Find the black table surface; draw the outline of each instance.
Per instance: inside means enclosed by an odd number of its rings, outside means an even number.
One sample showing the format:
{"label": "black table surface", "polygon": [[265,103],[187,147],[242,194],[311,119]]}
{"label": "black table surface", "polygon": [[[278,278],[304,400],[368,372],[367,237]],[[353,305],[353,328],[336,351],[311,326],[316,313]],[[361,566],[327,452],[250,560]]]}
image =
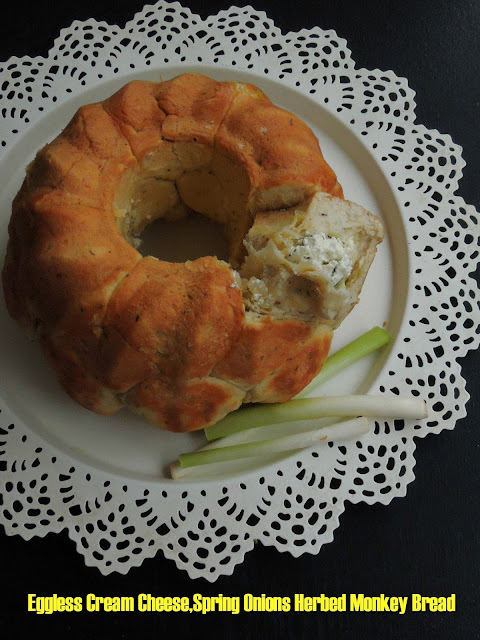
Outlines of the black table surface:
{"label": "black table surface", "polygon": [[[96,568],[87,568],[65,533],[25,541],[18,536],[8,537],[1,531],[0,578],[3,589],[0,604],[0,631],[8,638],[34,637],[44,632],[53,637],[88,638],[129,638],[192,637],[202,633],[219,638],[347,638],[480,639],[480,502],[480,408],[476,393],[479,382],[479,354],[471,351],[462,363],[469,393],[468,415],[452,430],[417,442],[415,480],[409,487],[406,497],[394,499],[388,506],[347,505],[333,542],[323,547],[318,555],[295,558],[258,545],[231,576],[222,577],[212,584],[203,579],[191,580],[160,553],[125,575],[102,576]],[[388,2],[384,0],[344,1],[289,0],[269,3],[259,0],[247,4],[266,12],[284,32],[317,26],[334,30],[347,41],[358,67],[388,70],[407,78],[416,95],[418,123],[451,135],[454,142],[462,146],[466,166],[459,190],[467,203],[480,207],[480,2],[473,0],[452,0]],[[429,596],[456,594],[456,612],[359,613],[354,612],[202,614],[160,613],[82,613],[41,616],[27,612],[27,594],[136,595],[141,592],[169,596],[262,594],[276,596],[364,593],[370,595],[410,596],[413,592]],[[95,19],[122,25],[144,6],[140,0],[85,0],[78,4],[52,0],[48,3],[18,0],[11,5],[1,25],[0,58],[45,55],[61,29],[75,20]],[[228,2],[184,0],[183,5],[206,17],[230,6]]]}

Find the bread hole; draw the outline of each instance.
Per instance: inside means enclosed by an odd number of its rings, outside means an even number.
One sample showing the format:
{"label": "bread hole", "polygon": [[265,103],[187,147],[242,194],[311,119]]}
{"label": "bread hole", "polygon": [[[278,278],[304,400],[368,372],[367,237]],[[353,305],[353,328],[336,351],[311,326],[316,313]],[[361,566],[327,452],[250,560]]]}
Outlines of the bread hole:
{"label": "bread hole", "polygon": [[145,256],[149,255],[165,261],[179,263],[205,256],[216,256],[218,259],[228,261],[228,245],[224,233],[223,225],[193,211],[187,216],[179,220],[169,221],[162,219],[158,219],[149,224],[140,235],[141,243],[138,248],[139,252]]}

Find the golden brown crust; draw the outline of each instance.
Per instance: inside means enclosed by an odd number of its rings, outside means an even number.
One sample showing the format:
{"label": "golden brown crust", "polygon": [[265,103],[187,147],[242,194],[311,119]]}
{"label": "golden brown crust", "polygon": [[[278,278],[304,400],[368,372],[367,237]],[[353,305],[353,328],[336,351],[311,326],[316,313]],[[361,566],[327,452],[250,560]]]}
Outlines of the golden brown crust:
{"label": "golden brown crust", "polygon": [[292,344],[283,346],[283,353],[288,355],[279,366],[266,375],[263,379],[247,393],[244,402],[285,402],[298,394],[315,376],[321,370],[328,355],[332,339],[332,332],[330,328],[324,325],[320,325],[311,329],[310,334],[307,339],[299,341],[292,349]]}
{"label": "golden brown crust", "polygon": [[260,383],[286,362],[290,361],[292,357],[302,350],[306,343],[315,335],[322,334],[321,340],[331,339],[331,331],[326,327],[319,328],[296,319],[274,319],[269,316],[261,316],[254,314],[248,314],[243,325],[241,333],[230,350],[214,369],[213,374],[218,377],[229,380],[247,389],[251,389]]}
{"label": "golden brown crust", "polygon": [[[273,320],[246,311],[230,265],[208,257],[180,265],[142,257],[135,248],[133,236],[156,216],[179,216],[189,207],[225,224],[233,264],[238,263],[244,250],[242,240],[260,210],[296,205],[317,190],[341,196],[341,187],[323,157],[315,136],[301,120],[273,105],[261,91],[245,83],[219,82],[197,74],[185,74],[164,83],[133,81],[104,102],[81,107],[61,134],[38,152],[15,199],[9,228],[10,240],[2,276],[8,311],[32,337],[39,340],[63,387],[80,404],[98,413],[111,413],[126,405],[162,428],[178,431],[197,429],[212,423],[245,401],[283,401],[295,395],[320,369],[330,346],[331,330],[295,319]],[[165,201],[158,209],[142,202],[163,193]]]}
{"label": "golden brown crust", "polygon": [[309,324],[295,319],[273,319],[268,316],[260,317],[253,314],[248,314],[241,333],[231,350],[212,372],[215,376],[230,381],[247,391],[243,402],[283,402],[291,398],[301,391],[321,369],[328,354],[332,338],[332,330],[324,325]]}
{"label": "golden brown crust", "polygon": [[311,130],[296,116],[273,105],[269,99],[254,86],[244,83],[237,83],[233,99],[216,135],[216,144],[228,155],[232,157],[247,170],[257,191],[261,191],[300,183],[304,188],[309,186],[311,192],[318,189],[332,193],[340,189],[334,173],[324,160],[317,139]]}
{"label": "golden brown crust", "polygon": [[61,385],[71,398],[84,407],[102,415],[115,414],[123,405],[112,390],[102,385],[88,372],[70,347],[68,338],[58,338],[42,337],[40,341],[44,354],[52,367]]}
{"label": "golden brown crust", "polygon": [[[243,303],[239,290],[233,286],[232,272],[225,263],[221,263],[214,258],[207,257],[183,264],[168,263],[146,256],[117,289],[112,297],[104,321],[104,337],[106,341],[112,328],[137,352],[141,354],[150,372],[169,379],[196,378],[209,375],[215,364],[222,359],[240,332],[244,315]],[[102,361],[96,374],[107,382],[111,369],[108,361]],[[116,353],[116,359],[124,357],[120,349]]]}
{"label": "golden brown crust", "polygon": [[160,377],[152,377],[143,382],[122,397],[122,401],[133,411],[139,414],[147,421],[155,425],[161,425],[170,431],[181,432],[191,431],[210,426],[241,405],[245,393],[228,382],[211,377],[195,378],[172,383],[171,379]]}

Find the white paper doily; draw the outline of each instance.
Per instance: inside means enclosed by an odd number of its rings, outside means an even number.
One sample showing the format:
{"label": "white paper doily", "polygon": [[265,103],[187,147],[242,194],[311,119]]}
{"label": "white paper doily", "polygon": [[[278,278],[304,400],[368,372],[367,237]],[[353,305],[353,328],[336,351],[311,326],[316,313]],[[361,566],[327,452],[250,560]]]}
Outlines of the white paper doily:
{"label": "white paper doily", "polygon": [[[27,539],[66,529],[87,563],[104,573],[125,572],[161,551],[192,578],[203,577],[213,582],[222,574],[230,574],[257,541],[295,555],[317,552],[332,539],[346,501],[386,504],[404,494],[413,477],[415,438],[453,428],[464,414],[468,396],[457,360],[479,344],[479,291],[471,274],[478,259],[478,213],[455,194],[463,165],[460,148],[448,136],[415,123],[414,96],[406,81],[390,71],[356,69],[346,42],[333,32],[317,28],[284,35],[265,14],[248,7],[230,9],[203,20],[176,2],[147,6],[122,28],[87,19],[63,30],[46,58],[12,58],[0,66],[1,135],[1,167],[4,192],[0,212],[0,249],[4,251],[10,213],[7,203],[19,188],[24,165],[12,170],[12,160],[23,162],[65,125],[79,104],[106,97],[132,77],[168,77],[193,68],[221,78],[247,79],[260,85],[274,102],[298,112],[319,134],[323,148],[349,197],[355,193],[383,215],[389,236],[375,263],[361,301],[372,309],[362,328],[357,314],[348,319],[338,340],[346,340],[371,326],[370,319],[384,318],[394,338],[389,350],[359,366],[343,384],[375,393],[414,394],[429,400],[429,420],[378,422],[375,431],[356,442],[325,446],[240,475],[195,483],[179,483],[142,471],[142,436],[149,445],[150,427],[138,427],[138,448],[129,449],[132,467],[122,471],[121,453],[113,452],[111,464],[103,455],[96,459],[80,446],[57,439],[52,423],[60,423],[74,406],[57,407],[54,387],[43,387],[28,347],[24,349],[2,305],[0,320],[1,331],[2,379],[0,386],[0,521],[9,535],[18,534]],[[118,442],[128,443],[129,430],[120,422],[109,424],[103,438],[80,413],[93,448],[115,447],[109,428],[118,429]],[[375,295],[376,278],[388,262],[385,280],[390,295]],[[194,440],[165,441],[165,446],[186,450],[196,444]],[[34,393],[55,397],[45,410]],[[64,432],[74,428],[65,419]]]}

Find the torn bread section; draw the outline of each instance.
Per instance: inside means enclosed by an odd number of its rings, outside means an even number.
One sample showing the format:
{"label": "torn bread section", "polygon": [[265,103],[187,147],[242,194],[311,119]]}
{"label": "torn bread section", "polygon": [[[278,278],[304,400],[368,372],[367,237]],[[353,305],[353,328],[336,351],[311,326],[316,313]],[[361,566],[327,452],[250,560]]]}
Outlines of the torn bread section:
{"label": "torn bread section", "polygon": [[245,259],[239,270],[237,281],[242,291],[246,310],[275,317],[289,316],[328,325],[333,329],[337,328],[358,301],[359,295],[379,244],[385,235],[380,219],[359,205],[318,191],[302,205],[278,211],[271,211],[258,214],[244,241],[247,252]]}

